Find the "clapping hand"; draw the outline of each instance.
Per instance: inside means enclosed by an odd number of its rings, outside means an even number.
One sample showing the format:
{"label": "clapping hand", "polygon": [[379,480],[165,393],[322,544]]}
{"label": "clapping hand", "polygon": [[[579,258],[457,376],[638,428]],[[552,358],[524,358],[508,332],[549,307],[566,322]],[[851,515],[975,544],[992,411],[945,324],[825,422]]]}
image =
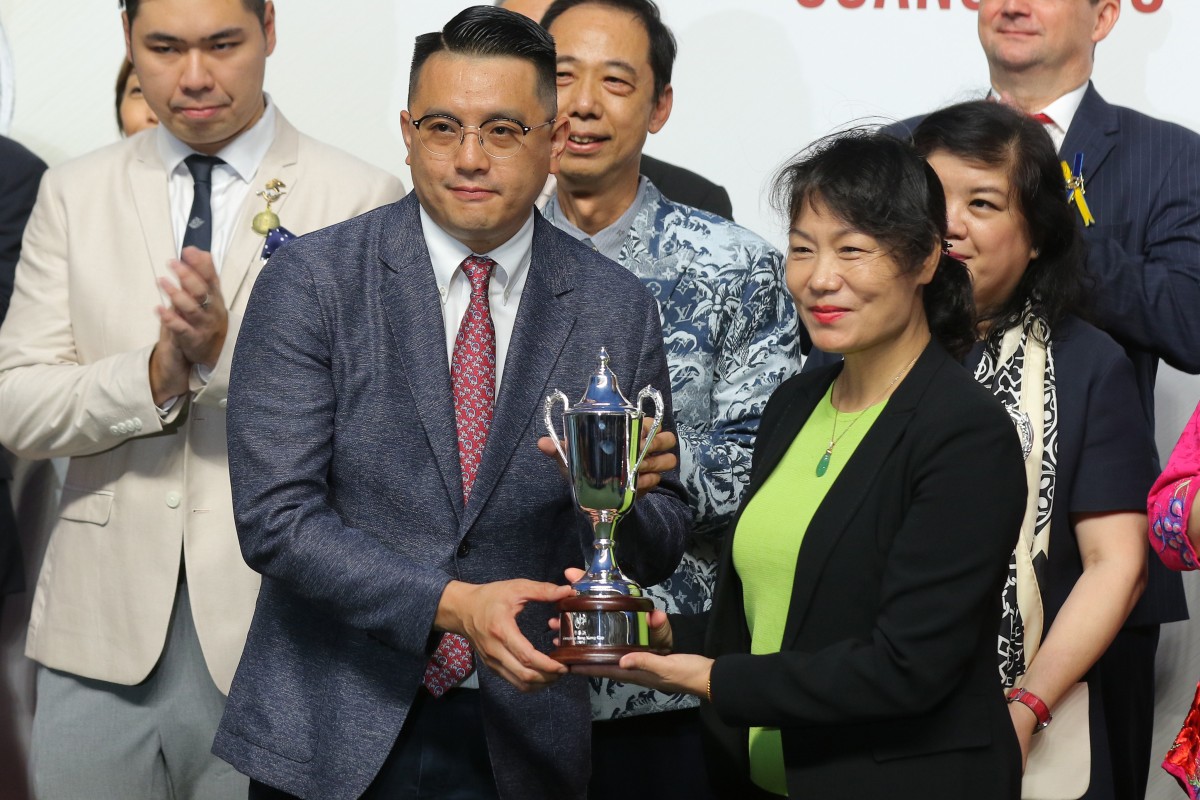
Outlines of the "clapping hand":
{"label": "clapping hand", "polygon": [[171,268],[178,280],[178,286],[163,278],[158,282],[170,301],[170,307],[158,307],[161,323],[171,334],[176,344],[188,361],[211,369],[215,366],[223,347],[228,328],[228,316],[220,286],[220,281],[210,253],[191,246],[183,249],[181,258],[171,262]]}

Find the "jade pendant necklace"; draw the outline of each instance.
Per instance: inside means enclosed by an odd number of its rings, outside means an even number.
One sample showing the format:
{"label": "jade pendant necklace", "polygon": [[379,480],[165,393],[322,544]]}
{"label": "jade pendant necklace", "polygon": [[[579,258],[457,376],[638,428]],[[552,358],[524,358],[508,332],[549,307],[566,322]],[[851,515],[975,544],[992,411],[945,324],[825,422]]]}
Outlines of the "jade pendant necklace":
{"label": "jade pendant necklace", "polygon": [[815,473],[817,477],[822,477],[827,473],[833,451],[837,444],[841,440],[866,412],[883,401],[892,388],[911,368],[915,363],[918,357],[914,357],[888,384],[876,399],[856,415],[839,435],[837,429],[839,411],[833,403],[833,394],[836,387],[837,378],[835,379],[830,391],[830,405],[834,407],[835,415],[829,444],[818,462]]}

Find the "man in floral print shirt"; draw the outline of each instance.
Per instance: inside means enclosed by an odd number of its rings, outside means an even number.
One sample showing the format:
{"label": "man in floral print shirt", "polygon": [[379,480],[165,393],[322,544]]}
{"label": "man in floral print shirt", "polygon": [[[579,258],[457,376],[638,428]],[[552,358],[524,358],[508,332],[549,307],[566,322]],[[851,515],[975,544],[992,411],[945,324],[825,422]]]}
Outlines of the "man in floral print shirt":
{"label": "man in floral print shirt", "polygon": [[[662,129],[670,113],[673,95],[670,78],[676,43],[650,0],[557,0],[542,21],[557,43],[559,110],[570,118],[570,138],[560,164],[558,190],[544,211],[549,220],[639,276],[659,302],[680,442],[680,470],[691,499],[696,521],[683,563],[669,580],[647,590],[660,606],[672,612],[700,612],[710,606],[720,545],[749,478],[753,442],[762,409],[775,386],[800,369],[798,322],[784,283],[782,256],[760,237],[721,217],[667,200],[638,170],[646,135]],[[683,787],[679,770],[660,770],[661,764],[700,758],[695,699],[595,678],[592,796],[605,796],[620,783],[643,791],[704,797],[707,787]]]}

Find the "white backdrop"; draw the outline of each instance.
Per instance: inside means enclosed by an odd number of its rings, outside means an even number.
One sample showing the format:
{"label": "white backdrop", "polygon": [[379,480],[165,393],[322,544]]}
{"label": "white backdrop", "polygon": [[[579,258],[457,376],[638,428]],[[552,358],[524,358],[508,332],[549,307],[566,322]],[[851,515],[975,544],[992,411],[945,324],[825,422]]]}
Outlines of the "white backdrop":
{"label": "white backdrop", "polygon": [[[647,152],[704,174],[729,188],[737,221],[782,244],[782,222],[768,209],[763,191],[776,167],[811,140],[857,119],[898,119],[983,92],[988,74],[975,32],[975,0],[660,0],[665,19],[679,39],[674,112],[664,131],[649,140]],[[404,3],[375,0],[277,0],[279,45],[268,66],[267,87],[285,114],[303,130],[408,179],[399,124],[413,39],[417,34],[436,29],[469,2],[446,0]],[[11,49],[16,91],[10,134],[54,165],[116,139],[112,88],[123,51],[116,0],[0,0],[0,18]],[[1200,130],[1200,106],[1195,88],[1194,47],[1200,27],[1200,3],[1195,0],[1127,0],[1114,34],[1099,47],[1095,82],[1105,98]],[[1180,720],[1198,673],[1188,624],[1168,626],[1160,654],[1162,738]],[[1159,395],[1159,449],[1168,450],[1200,395],[1200,382],[1163,369]],[[763,133],[753,142],[739,139],[734,121],[752,120]],[[1168,779],[1154,778],[1152,796],[1171,797],[1177,792]],[[8,633],[9,672],[16,667],[16,638]],[[1192,604],[1200,615],[1200,590]],[[0,788],[9,785],[0,769]]]}

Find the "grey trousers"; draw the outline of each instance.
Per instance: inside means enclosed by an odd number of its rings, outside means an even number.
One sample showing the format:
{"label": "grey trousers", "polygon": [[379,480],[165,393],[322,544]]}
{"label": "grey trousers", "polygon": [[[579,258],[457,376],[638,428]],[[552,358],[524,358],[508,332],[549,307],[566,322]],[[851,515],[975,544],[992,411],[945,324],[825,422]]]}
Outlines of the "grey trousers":
{"label": "grey trousers", "polygon": [[186,586],[181,583],[172,614],[166,647],[155,669],[142,684],[127,686],[89,679],[42,667],[38,668],[36,706],[30,755],[38,800],[233,800],[247,797],[248,779],[209,752],[226,701],[208,673],[193,623]]}

